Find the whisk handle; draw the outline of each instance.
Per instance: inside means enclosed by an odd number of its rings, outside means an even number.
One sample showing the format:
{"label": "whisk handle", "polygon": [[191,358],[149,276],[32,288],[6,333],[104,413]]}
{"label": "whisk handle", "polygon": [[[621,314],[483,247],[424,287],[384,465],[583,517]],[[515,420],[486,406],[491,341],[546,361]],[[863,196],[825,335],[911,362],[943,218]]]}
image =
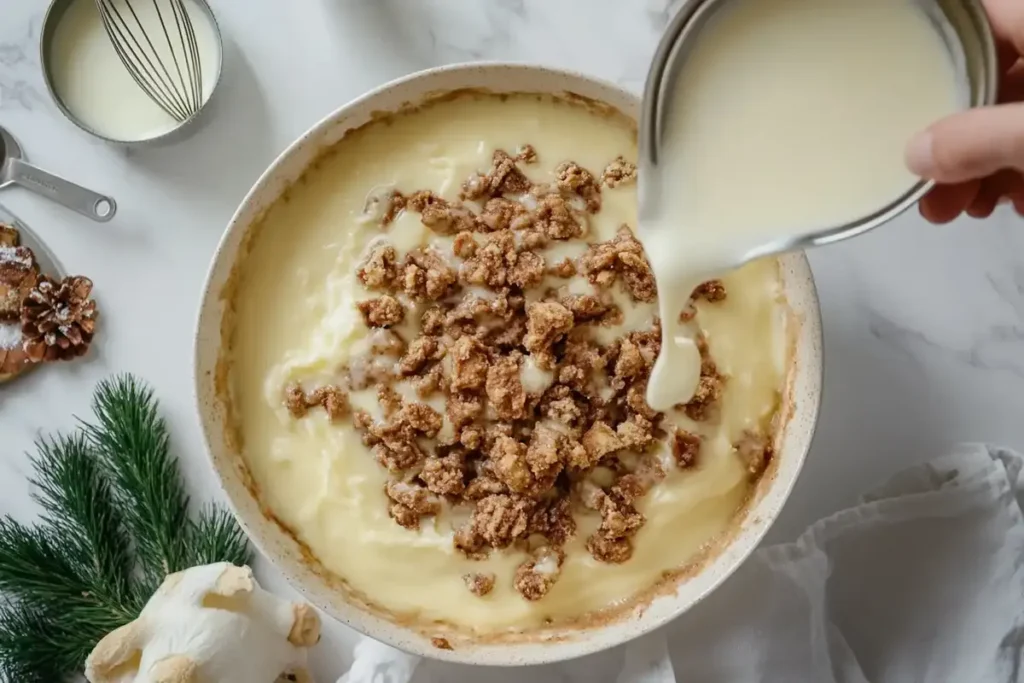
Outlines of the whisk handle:
{"label": "whisk handle", "polygon": [[23,161],[15,159],[9,159],[7,180],[52,200],[95,221],[102,222],[110,221],[115,215],[117,207],[115,200],[111,197],[99,194],[47,172]]}

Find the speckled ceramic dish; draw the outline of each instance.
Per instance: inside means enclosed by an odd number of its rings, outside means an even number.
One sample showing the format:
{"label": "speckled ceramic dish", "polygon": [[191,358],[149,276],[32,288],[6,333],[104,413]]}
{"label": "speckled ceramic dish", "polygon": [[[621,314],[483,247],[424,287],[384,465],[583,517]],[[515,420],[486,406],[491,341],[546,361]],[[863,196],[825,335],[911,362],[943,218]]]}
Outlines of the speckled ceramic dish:
{"label": "speckled ceramic dish", "polygon": [[490,64],[448,67],[419,73],[389,84],[354,101],[319,122],[280,155],[249,192],[227,227],[212,263],[202,299],[196,335],[195,378],[197,404],[211,460],[238,519],[256,545],[309,601],[356,630],[409,652],[455,662],[490,665],[525,665],[563,660],[605,649],[639,636],[684,613],[727,578],[755,548],[777,516],[792,489],[809,450],[819,408],[822,367],[821,332],[817,297],[809,264],[801,254],[788,255],[779,259],[783,285],[791,313],[789,337],[791,363],[773,461],[732,531],[688,571],[613,617],[593,622],[586,628],[552,628],[507,639],[450,638],[440,643],[430,628],[397,623],[345,589],[343,583],[325,573],[303,547],[261,506],[245,464],[235,446],[226,398],[226,349],[222,343],[232,276],[245,248],[247,234],[271,205],[309,168],[320,153],[354,129],[383,114],[396,112],[447,92],[476,89],[500,93],[539,93],[576,98],[618,111],[636,120],[640,98],[615,86],[582,75],[535,66]]}

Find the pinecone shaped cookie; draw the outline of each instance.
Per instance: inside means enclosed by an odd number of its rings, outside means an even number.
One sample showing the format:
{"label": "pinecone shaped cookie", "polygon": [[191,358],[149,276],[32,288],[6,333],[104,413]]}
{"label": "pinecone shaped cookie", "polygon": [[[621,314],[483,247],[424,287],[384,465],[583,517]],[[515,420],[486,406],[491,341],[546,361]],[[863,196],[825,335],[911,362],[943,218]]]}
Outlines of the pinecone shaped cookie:
{"label": "pinecone shaped cookie", "polygon": [[40,275],[38,283],[23,300],[21,318],[24,349],[30,361],[38,363],[59,360],[69,360],[83,355],[87,352],[95,330],[97,314],[96,304],[90,297],[93,285],[90,279],[80,276],[69,277],[59,282],[45,275]]}
{"label": "pinecone shaped cookie", "polygon": [[14,378],[28,368],[31,364],[23,348],[19,325],[11,323],[0,323],[0,384]]}
{"label": "pinecone shaped cookie", "polygon": [[13,379],[31,366],[23,346],[23,338],[20,329],[22,304],[29,291],[33,289],[38,281],[39,267],[31,250],[21,244],[19,232],[13,227],[0,223],[0,383]]}

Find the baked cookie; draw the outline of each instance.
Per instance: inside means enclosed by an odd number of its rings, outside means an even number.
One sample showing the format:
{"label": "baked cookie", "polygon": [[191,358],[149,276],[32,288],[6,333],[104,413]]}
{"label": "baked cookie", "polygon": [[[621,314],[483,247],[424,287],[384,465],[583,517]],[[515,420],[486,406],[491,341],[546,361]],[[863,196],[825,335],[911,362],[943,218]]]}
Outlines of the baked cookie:
{"label": "baked cookie", "polygon": [[19,232],[13,227],[0,223],[0,383],[8,381],[25,371],[32,365],[23,347],[23,338],[21,330],[21,317],[22,303],[30,291],[37,285],[40,270],[31,249],[21,246]]}

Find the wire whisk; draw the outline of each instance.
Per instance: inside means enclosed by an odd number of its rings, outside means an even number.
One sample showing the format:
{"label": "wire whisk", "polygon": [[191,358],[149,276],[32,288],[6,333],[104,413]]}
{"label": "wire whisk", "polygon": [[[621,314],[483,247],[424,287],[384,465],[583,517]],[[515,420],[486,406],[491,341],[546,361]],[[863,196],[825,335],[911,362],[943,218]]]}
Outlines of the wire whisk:
{"label": "wire whisk", "polygon": [[193,23],[184,0],[95,0],[106,32],[120,60],[134,80],[149,98],[178,122],[185,122],[202,108],[204,95],[201,57]]}

